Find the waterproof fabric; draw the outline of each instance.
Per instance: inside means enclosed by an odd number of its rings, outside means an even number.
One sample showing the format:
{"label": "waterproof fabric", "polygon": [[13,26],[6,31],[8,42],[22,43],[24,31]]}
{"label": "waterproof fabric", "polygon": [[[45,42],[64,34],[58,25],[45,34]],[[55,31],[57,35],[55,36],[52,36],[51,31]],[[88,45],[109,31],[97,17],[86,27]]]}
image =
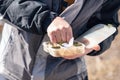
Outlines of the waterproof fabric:
{"label": "waterproof fabric", "polygon": [[[120,1],[118,0],[75,0],[75,2],[67,9],[62,12],[62,8],[63,2],[62,0],[1,0],[0,3],[0,12],[3,17],[7,23],[9,23],[12,25],[5,24],[5,27],[4,27],[2,39],[0,47],[0,62],[1,72],[0,70],[1,75],[10,80],[87,80],[87,75],[85,62],[83,57],[78,58],[73,60],[68,60],[61,58],[56,58],[51,56],[43,51],[42,44],[41,46],[42,41],[48,40],[48,38],[46,34],[46,30],[48,26],[55,17],[58,16],[64,17],[66,21],[68,21],[71,25],[73,30],[73,34],[75,38],[75,39],[93,26],[100,23],[107,24],[112,24],[117,28],[118,24],[119,26],[117,12],[120,6]],[[105,51],[105,50],[109,48],[112,41],[117,33],[117,30],[116,33],[111,36],[107,39],[101,43],[100,42],[101,50],[99,51],[94,51],[88,55],[98,55]],[[78,4],[79,2],[81,5],[80,7]]]}

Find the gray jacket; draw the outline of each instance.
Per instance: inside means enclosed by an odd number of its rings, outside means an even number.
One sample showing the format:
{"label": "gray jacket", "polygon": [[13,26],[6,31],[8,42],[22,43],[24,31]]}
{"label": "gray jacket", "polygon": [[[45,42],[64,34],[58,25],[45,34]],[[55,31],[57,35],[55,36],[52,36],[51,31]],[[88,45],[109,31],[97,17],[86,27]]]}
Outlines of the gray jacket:
{"label": "gray jacket", "polygon": [[[67,9],[62,12],[60,7],[65,5],[65,2],[62,0],[8,0],[1,0],[0,3],[0,12],[3,17],[4,21],[12,25],[9,25],[5,24],[0,49],[0,66],[2,69],[0,72],[1,74],[10,80],[83,80],[84,76],[80,75],[86,71],[86,69],[85,62],[83,57],[78,58],[73,60],[67,60],[60,57],[58,58],[53,57],[43,51],[41,43],[43,43],[41,42],[49,39],[45,36],[47,27],[56,16],[66,17],[65,18],[65,20],[69,22],[71,25],[73,30],[73,34],[76,40],[77,36],[78,37],[93,26],[100,23],[109,24],[107,23],[112,24],[117,28],[118,24],[119,26],[117,12],[120,6],[120,1],[118,0],[112,2],[109,0],[75,0],[75,2]],[[115,36],[117,32],[116,30],[116,33],[111,36],[107,39],[101,43],[100,42],[101,50],[99,51],[94,51],[87,55],[92,55],[92,56],[101,54],[103,52],[110,47],[110,45]]]}

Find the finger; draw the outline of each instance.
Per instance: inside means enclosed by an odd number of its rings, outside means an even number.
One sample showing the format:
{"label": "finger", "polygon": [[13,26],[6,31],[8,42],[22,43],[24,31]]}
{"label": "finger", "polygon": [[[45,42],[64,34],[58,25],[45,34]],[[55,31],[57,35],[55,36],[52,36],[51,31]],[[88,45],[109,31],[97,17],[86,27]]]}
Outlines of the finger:
{"label": "finger", "polygon": [[67,42],[66,30],[64,27],[61,31],[61,36],[62,42]]}
{"label": "finger", "polygon": [[100,50],[100,46],[98,45],[96,45],[92,48],[96,51],[99,51]]}
{"label": "finger", "polygon": [[88,47],[85,48],[85,54],[87,54],[93,51],[93,50],[98,51],[100,50],[100,46],[98,45],[94,45],[92,48]]}
{"label": "finger", "polygon": [[57,42],[56,38],[54,34],[56,33],[54,32],[49,32],[48,35],[49,38],[52,43],[56,43]]}
{"label": "finger", "polygon": [[93,51],[93,49],[89,48],[85,48],[85,53],[83,54],[87,54]]}
{"label": "finger", "polygon": [[79,41],[82,43],[86,45],[86,46],[90,44],[89,40],[85,38],[83,38]]}
{"label": "finger", "polygon": [[[86,46],[86,48],[91,49],[98,51],[100,50],[100,46],[96,43],[97,42],[92,39],[88,39],[90,40],[84,38],[80,40],[82,41],[81,42],[85,44]],[[89,50],[88,51],[89,53]]]}
{"label": "finger", "polygon": [[66,32],[67,43],[68,41],[69,43],[69,41],[73,36],[72,29],[70,27]]}
{"label": "finger", "polygon": [[62,39],[61,36],[61,32],[58,28],[58,30],[56,30],[55,35],[54,33],[56,40],[57,44],[59,41],[60,43]]}

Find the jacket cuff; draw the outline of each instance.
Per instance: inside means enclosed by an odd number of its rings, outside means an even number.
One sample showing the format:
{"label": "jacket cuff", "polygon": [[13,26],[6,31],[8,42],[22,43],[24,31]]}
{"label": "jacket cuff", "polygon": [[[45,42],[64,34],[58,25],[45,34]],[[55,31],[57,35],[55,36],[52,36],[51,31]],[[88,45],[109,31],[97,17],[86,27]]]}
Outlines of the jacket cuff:
{"label": "jacket cuff", "polygon": [[117,29],[116,33],[115,33],[111,36],[99,44],[101,49],[99,50],[101,51],[95,51],[95,50],[90,53],[89,53],[86,55],[92,56],[96,56],[101,54],[106,51],[106,50],[110,48],[111,44],[118,32],[118,31]]}

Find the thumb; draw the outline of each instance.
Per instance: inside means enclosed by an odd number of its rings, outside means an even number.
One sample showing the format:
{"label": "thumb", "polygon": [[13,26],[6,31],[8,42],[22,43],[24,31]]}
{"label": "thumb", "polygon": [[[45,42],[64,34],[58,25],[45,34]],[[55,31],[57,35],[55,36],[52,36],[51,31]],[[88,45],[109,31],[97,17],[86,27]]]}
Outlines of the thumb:
{"label": "thumb", "polygon": [[100,50],[100,46],[99,45],[95,45],[94,47],[93,45],[93,50],[98,51]]}
{"label": "thumb", "polygon": [[83,38],[79,41],[85,44],[87,49],[88,47],[90,50],[90,48],[96,51],[99,51],[100,49],[100,47],[94,39],[88,38],[90,39]]}

